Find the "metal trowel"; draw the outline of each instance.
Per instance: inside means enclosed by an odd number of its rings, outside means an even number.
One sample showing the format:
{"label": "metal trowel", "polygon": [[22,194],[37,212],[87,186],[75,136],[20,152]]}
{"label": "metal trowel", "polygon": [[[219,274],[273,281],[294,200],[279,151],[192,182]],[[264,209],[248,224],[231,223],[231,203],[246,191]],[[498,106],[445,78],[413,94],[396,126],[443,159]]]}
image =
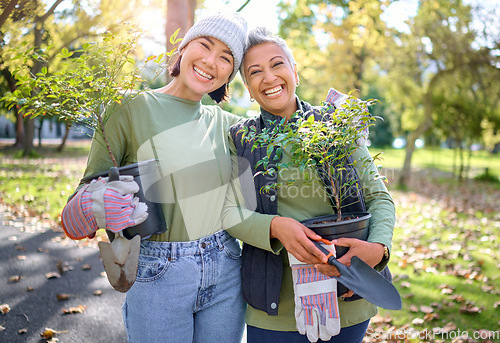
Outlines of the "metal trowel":
{"label": "metal trowel", "polygon": [[[137,274],[141,238],[138,234],[130,240],[124,237],[122,232],[115,234],[108,231],[108,235],[110,238],[114,236],[111,243],[103,241],[99,241],[98,245],[102,261],[109,281],[112,287],[119,292],[127,292],[135,282]],[[119,173],[117,167],[112,167],[109,172],[109,182],[119,180]]]}
{"label": "metal trowel", "polygon": [[391,283],[378,272],[356,256],[352,256],[350,267],[348,267],[339,262],[330,252],[319,244],[319,242],[313,241],[318,248],[328,257],[328,264],[335,266],[341,275],[335,278],[349,289],[353,291],[368,301],[380,307],[391,310],[400,310],[402,307],[402,301],[399,293],[392,283]]}

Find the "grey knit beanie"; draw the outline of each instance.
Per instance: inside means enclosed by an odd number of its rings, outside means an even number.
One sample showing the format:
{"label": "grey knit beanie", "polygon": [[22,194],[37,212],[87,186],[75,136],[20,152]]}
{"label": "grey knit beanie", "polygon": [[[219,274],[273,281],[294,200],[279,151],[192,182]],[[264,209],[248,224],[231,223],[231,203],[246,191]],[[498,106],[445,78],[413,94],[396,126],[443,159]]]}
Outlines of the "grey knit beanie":
{"label": "grey knit beanie", "polygon": [[229,82],[233,80],[240,67],[242,60],[246,42],[247,30],[247,22],[238,13],[226,14],[219,13],[214,15],[208,16],[196,22],[187,32],[179,46],[178,51],[184,48],[190,41],[200,37],[212,37],[221,41],[227,45],[231,51],[234,59],[233,71],[229,78]]}

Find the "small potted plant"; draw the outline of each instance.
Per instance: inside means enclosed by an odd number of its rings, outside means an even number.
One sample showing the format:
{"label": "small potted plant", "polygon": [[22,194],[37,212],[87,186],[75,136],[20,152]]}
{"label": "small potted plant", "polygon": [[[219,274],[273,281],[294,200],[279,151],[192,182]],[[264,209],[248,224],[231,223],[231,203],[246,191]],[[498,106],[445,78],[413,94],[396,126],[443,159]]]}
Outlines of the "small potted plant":
{"label": "small potted plant", "polygon": [[[87,128],[96,133],[99,142],[105,146],[114,165],[122,175],[132,175],[141,188],[137,195],[141,201],[147,203],[149,215],[147,220],[141,224],[124,230],[123,235],[129,239],[136,235],[143,237],[166,230],[161,204],[147,200],[159,197],[149,195],[146,197],[141,186],[141,175],[155,173],[156,160],[141,161],[133,165],[119,166],[106,135],[106,122],[119,105],[130,101],[146,89],[147,82],[139,75],[150,61],[160,66],[154,73],[153,81],[168,63],[175,50],[156,56],[149,56],[142,67],[137,67],[135,60],[132,56],[135,51],[137,42],[142,33],[133,26],[125,25],[124,28],[106,32],[100,42],[83,44],[81,48],[71,51],[64,47],[52,60],[52,65],[57,64],[57,70],[49,71],[45,65],[37,75],[32,75],[26,72],[30,68],[24,68],[32,59],[36,59],[47,65],[48,52],[29,50],[24,52],[20,47],[15,55],[21,63],[15,74],[18,80],[16,91],[2,98],[12,106],[16,106],[28,116],[51,116],[72,125],[76,124]],[[106,172],[84,178],[82,182],[88,182],[100,176],[108,176]],[[169,38],[173,46],[178,43],[178,30]],[[114,239],[109,231],[107,235]]]}
{"label": "small potted plant", "polygon": [[[364,144],[368,135],[368,129],[377,118],[371,115],[367,109],[377,100],[362,101],[349,95],[343,105],[336,109],[330,103],[324,103],[323,111],[295,115],[289,120],[284,118],[275,123],[273,127],[263,129],[261,133],[257,133],[251,129],[243,129],[243,139],[253,142],[253,149],[266,147],[266,156],[257,163],[257,167],[262,166],[263,170],[255,174],[281,175],[283,171],[293,167],[299,169],[305,182],[312,182],[315,178],[314,172],[316,171],[336,213],[333,215],[311,218],[302,223],[329,240],[341,237],[349,237],[367,240],[370,213],[364,211],[353,213],[348,208],[363,200],[357,172],[368,172],[368,167],[374,160],[353,160],[352,156],[359,144]],[[268,184],[262,188],[260,192],[268,192],[280,187],[293,185],[297,180],[292,179]],[[281,158],[285,149],[291,156],[290,162],[282,162]],[[339,247],[338,256],[342,255],[347,249]],[[384,178],[376,174],[374,178]]]}

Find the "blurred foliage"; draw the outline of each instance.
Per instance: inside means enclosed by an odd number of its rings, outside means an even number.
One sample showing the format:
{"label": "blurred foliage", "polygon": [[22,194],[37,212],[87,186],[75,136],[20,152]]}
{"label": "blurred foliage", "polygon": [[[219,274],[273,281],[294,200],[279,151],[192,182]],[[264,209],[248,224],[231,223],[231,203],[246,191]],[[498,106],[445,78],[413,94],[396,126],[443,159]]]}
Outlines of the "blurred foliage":
{"label": "blurred foliage", "polygon": [[[468,148],[476,142],[491,149],[499,142],[498,133],[500,129],[500,53],[500,28],[497,21],[500,9],[498,4],[471,3],[458,0],[419,1],[416,14],[405,21],[408,30],[400,31],[388,27],[380,15],[390,6],[399,2],[390,0],[357,0],[349,1],[329,0],[325,1],[311,0],[284,1],[280,1],[280,32],[293,50],[297,61],[301,85],[297,91],[304,100],[317,103],[324,97],[324,93],[331,86],[342,91],[359,88],[361,98],[371,97],[375,91],[382,104],[379,115],[390,122],[383,129],[391,129],[393,136],[404,136],[407,142],[405,162],[402,175],[408,178],[415,140],[429,134],[437,142],[453,139],[457,146]],[[384,145],[388,142],[376,142],[377,138],[372,134],[372,139],[378,145]],[[376,126],[371,133],[381,134]]]}

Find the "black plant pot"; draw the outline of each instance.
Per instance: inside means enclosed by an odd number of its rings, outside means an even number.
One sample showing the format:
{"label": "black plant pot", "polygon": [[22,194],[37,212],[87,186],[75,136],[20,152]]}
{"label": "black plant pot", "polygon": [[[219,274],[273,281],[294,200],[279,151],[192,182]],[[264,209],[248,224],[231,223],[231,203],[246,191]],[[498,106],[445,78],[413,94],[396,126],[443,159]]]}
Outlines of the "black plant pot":
{"label": "black plant pot", "polygon": [[[161,197],[155,193],[159,192],[159,187],[152,186],[154,180],[160,180],[160,178],[157,160],[153,159],[120,167],[118,169],[119,175],[132,175],[139,186],[139,192],[135,193],[140,202],[146,203],[148,210],[148,218],[142,223],[132,227],[123,230],[123,234],[125,238],[130,239],[138,234],[143,240],[154,234],[160,234],[166,232],[167,228],[161,203],[152,201],[152,199],[160,199]],[[95,178],[108,176],[110,172],[104,172],[83,178],[81,182],[89,183]],[[113,233],[107,230],[108,236],[112,242],[114,237]],[[149,185],[148,189],[144,191],[143,183]]]}
{"label": "black plant pot", "polygon": [[[342,220],[337,222],[337,214],[321,216],[308,219],[301,222],[307,227],[311,229],[316,233],[327,240],[331,240],[343,237],[350,238],[354,238],[366,241],[368,237],[368,233],[369,221],[371,214],[367,212],[357,212],[353,213],[342,213]],[[336,252],[336,257],[338,258],[345,254],[348,250],[348,247],[335,246]],[[348,288],[338,282],[337,291],[339,296],[347,292]],[[350,298],[345,298],[346,301],[354,301],[361,298],[356,294]]]}
{"label": "black plant pot", "polygon": [[[342,220],[337,222],[337,214],[321,216],[308,219],[301,222],[307,227],[311,229],[316,233],[326,239],[331,240],[343,237],[351,238],[355,238],[366,241],[368,237],[368,231],[369,221],[371,214],[367,212],[357,212],[353,213],[342,213]],[[338,259],[348,251],[348,247],[335,246]]]}

